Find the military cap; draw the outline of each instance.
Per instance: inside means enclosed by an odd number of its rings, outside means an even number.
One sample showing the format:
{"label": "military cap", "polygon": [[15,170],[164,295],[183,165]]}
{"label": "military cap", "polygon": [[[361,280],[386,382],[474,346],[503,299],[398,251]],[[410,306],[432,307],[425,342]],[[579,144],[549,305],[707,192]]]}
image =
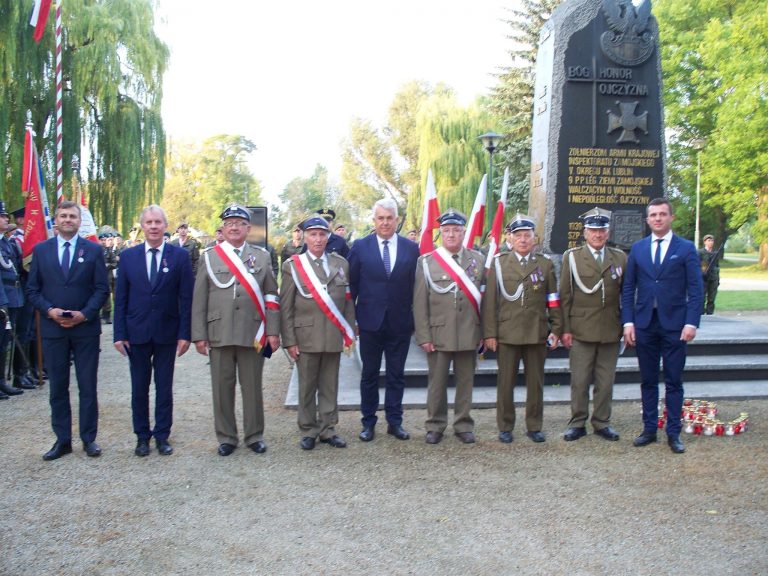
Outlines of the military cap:
{"label": "military cap", "polygon": [[703,238],[703,240],[711,239],[714,240],[714,236],[711,234],[706,234]]}
{"label": "military cap", "polygon": [[11,212],[11,216],[12,215],[16,218],[24,217],[25,215],[25,207],[23,206]]}
{"label": "military cap", "polygon": [[609,228],[612,213],[607,210],[596,207],[594,208],[579,216],[579,217],[583,222],[585,228],[596,229],[602,229]]}
{"label": "military cap", "polygon": [[437,220],[441,226],[448,225],[452,225],[465,226],[467,221],[466,216],[450,207],[449,209],[437,218]]}
{"label": "military cap", "polygon": [[10,216],[9,215],[9,213],[7,211],[6,206],[4,201],[0,201],[0,215]]}
{"label": "military cap", "polygon": [[302,231],[301,224],[302,223],[297,223],[292,229],[292,231]]}
{"label": "military cap", "polygon": [[182,223],[178,225],[177,230],[181,228],[188,229],[189,227],[187,223]]}
{"label": "military cap", "polygon": [[170,232],[165,231],[167,232],[164,233],[164,237],[166,238],[170,238],[171,236]]}
{"label": "military cap", "polygon": [[101,232],[103,233],[98,234],[98,238],[99,240],[104,239],[110,236],[109,235],[109,234],[105,232]]}
{"label": "military cap", "polygon": [[306,231],[312,229],[321,229],[325,231],[330,232],[328,222],[325,218],[317,216],[307,218],[301,225],[301,230]]}
{"label": "military cap", "polygon": [[251,218],[250,211],[246,208],[242,206],[235,203],[232,203],[221,213],[220,217],[222,220],[230,218],[239,218],[244,219],[250,222]]}
{"label": "military cap", "polygon": [[506,232],[514,232],[518,230],[535,230],[535,225],[532,219],[528,216],[523,214],[517,213],[514,219],[507,224],[505,228]]}
{"label": "military cap", "polygon": [[317,210],[317,212],[316,213],[327,220],[334,220],[336,217],[336,212],[329,208],[324,208]]}

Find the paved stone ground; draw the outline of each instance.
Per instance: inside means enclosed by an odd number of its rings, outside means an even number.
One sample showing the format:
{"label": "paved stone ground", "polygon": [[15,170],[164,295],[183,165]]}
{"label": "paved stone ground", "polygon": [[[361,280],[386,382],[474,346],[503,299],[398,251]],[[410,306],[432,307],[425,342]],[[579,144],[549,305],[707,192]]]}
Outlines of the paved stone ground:
{"label": "paved stone ground", "polygon": [[623,438],[614,444],[592,435],[570,444],[560,438],[568,418],[568,406],[545,407],[546,444],[536,445],[524,438],[519,422],[512,445],[496,442],[495,409],[474,410],[479,443],[466,447],[450,435],[438,447],[423,444],[425,411],[409,410],[404,421],[414,438],[404,443],[382,433],[370,445],[357,442],[358,414],[342,412],[338,431],[351,441],[344,451],[321,445],[312,452],[300,451],[294,412],[283,408],[290,370],[282,353],[269,360],[265,373],[268,453],[259,456],[242,447],[227,459],[216,456],[206,359],[191,351],[178,362],[175,395],[174,456],[134,457],[127,362],[111,348],[111,331],[106,326],[100,373],[100,434],[103,457],[89,460],[77,444],[74,454],[47,464],[40,455],[52,445],[46,388],[0,403],[0,460],[3,464],[0,515],[0,575],[251,574],[654,574],[691,573],[768,574],[768,436],[768,400],[720,402],[723,417],[734,418],[744,409],[752,415],[750,432],[733,438],[686,437],[687,454],[675,457],[663,442],[643,449],[632,448],[631,439],[640,429],[640,405],[636,402],[615,403],[613,422]]}

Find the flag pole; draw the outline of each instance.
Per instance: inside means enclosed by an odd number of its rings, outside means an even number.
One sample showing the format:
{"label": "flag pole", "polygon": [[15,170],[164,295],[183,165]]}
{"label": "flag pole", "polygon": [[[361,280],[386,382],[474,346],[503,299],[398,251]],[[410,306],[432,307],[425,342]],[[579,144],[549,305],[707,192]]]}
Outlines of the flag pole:
{"label": "flag pole", "polygon": [[62,143],[63,139],[62,128],[62,40],[61,17],[61,8],[62,0],[58,0],[56,4],[55,31],[55,41],[56,89],[56,201],[57,207],[63,200],[63,150]]}

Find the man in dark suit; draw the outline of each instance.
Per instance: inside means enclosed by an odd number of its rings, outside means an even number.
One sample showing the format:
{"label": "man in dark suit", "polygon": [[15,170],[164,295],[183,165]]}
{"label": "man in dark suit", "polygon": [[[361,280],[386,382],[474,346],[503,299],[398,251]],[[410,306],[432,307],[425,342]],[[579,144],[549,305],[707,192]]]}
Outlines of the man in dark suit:
{"label": "man in dark suit", "polygon": [[396,203],[388,198],[375,202],[373,213],[374,233],[355,241],[349,255],[351,292],[356,308],[362,369],[360,388],[361,392],[362,431],[359,436],[362,441],[373,441],[379,401],[378,384],[382,353],[386,359],[385,413],[388,424],[387,433],[406,441],[410,436],[402,426],[402,400],[404,388],[404,370],[414,324],[412,308],[416,265],[419,255],[418,245],[395,233],[398,220]]}
{"label": "man in dark suit", "polygon": [[43,456],[43,460],[53,460],[71,452],[71,408],[69,398],[70,359],[73,355],[79,391],[79,430],[86,454],[91,457],[98,457],[102,452],[96,441],[98,419],[97,380],[101,326],[99,312],[109,294],[108,278],[101,245],[77,237],[77,233],[81,223],[80,207],[72,201],[63,201],[57,210],[56,217],[58,236],[35,246],[27,287],[27,294],[34,307],[41,312],[41,330],[45,368],[49,376],[52,427],[57,439],[52,448]]}
{"label": "man in dark suit", "polygon": [[673,453],[683,453],[685,449],[680,439],[683,392],[682,376],[686,358],[686,344],[695,338],[702,309],[702,283],[697,252],[694,244],[672,233],[671,228],[674,217],[670,202],[662,197],[651,201],[647,208],[647,223],[653,233],[632,246],[628,260],[622,291],[622,316],[625,344],[636,347],[641,377],[641,391],[643,411],[643,432],[634,441],[635,446],[644,446],[657,441],[659,365],[661,359],[664,363],[665,399],[668,413],[667,428],[668,443]]}
{"label": "man in dark suit", "polygon": [[[122,252],[118,270],[114,322],[114,346],[120,353],[129,358],[131,376],[133,428],[138,440],[134,453],[142,458],[150,453],[149,440],[153,435],[160,455],[170,455],[174,451],[168,440],[171,431],[173,404],[172,386],[175,356],[182,356],[189,347],[191,339],[191,309],[194,280],[191,261],[186,249],[163,242],[163,235],[168,225],[166,214],[160,206],[150,205],[141,212],[140,222],[146,242]],[[155,386],[155,428],[151,430],[149,419],[149,389],[154,366]]]}

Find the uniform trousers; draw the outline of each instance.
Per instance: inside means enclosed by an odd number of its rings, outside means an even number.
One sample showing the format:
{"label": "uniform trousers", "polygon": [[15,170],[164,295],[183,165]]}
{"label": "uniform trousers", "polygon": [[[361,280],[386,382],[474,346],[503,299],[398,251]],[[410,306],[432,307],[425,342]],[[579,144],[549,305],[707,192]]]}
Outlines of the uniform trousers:
{"label": "uniform trousers", "polygon": [[574,339],[572,345],[569,356],[569,360],[571,375],[571,412],[572,416],[569,422],[569,427],[584,428],[589,412],[589,391],[590,385],[594,385],[593,392],[593,410],[591,423],[594,430],[600,430],[610,425],[612,398],[612,393],[619,347],[619,342],[608,343],[592,342],[585,342]]}
{"label": "uniform trousers", "polygon": [[703,313],[706,315],[710,315],[714,314],[715,306],[715,300],[717,295],[719,284],[719,272],[715,273],[711,271],[704,281],[704,300]]}
{"label": "uniform trousers", "polygon": [[544,364],[547,352],[545,343],[520,345],[514,345],[499,343],[497,352],[498,360],[497,393],[497,423],[499,431],[512,431],[515,424],[514,388],[516,383],[520,360],[523,360],[527,392],[526,409],[526,427],[528,432],[540,432],[543,424],[543,394]]}
{"label": "uniform trousers", "polygon": [[264,420],[262,385],[262,375],[264,358],[254,347],[232,346],[211,347],[210,354],[215,432],[219,443],[238,444],[238,432],[235,415],[235,390],[236,380],[240,382],[242,401],[244,440],[246,445],[263,440]]}
{"label": "uniform trousers", "polygon": [[678,437],[681,431],[681,419],[684,393],[682,377],[686,360],[687,348],[686,343],[680,339],[681,330],[665,330],[659,321],[657,311],[654,310],[650,324],[647,328],[642,329],[636,328],[636,347],[641,379],[641,392],[644,433],[656,434],[658,427],[659,371],[660,360],[663,360],[663,367],[665,387],[665,400],[668,413],[667,426],[667,436]]}
{"label": "uniform trousers", "polygon": [[331,438],[335,433],[335,427],[338,423],[338,409],[337,400],[340,353],[313,353],[301,352],[298,357],[297,364],[299,380],[299,393],[298,424],[301,436],[325,439]]}
{"label": "uniform trousers", "polygon": [[454,420],[453,426],[456,433],[470,432],[474,430],[474,422],[470,415],[477,352],[473,350],[463,351],[438,351],[427,354],[429,375],[428,380],[427,411],[426,430],[443,433],[447,426],[448,420],[448,406],[447,391],[449,376],[449,369],[452,361],[455,380]]}

